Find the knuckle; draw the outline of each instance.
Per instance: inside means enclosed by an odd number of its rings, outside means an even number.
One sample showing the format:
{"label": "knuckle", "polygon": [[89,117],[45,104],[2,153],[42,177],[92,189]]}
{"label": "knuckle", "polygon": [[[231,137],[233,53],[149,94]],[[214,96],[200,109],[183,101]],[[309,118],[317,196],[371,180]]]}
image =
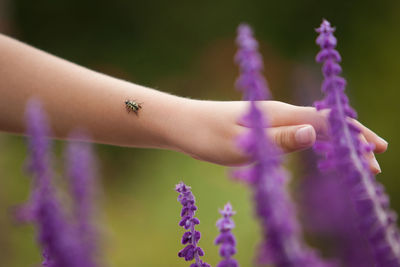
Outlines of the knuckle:
{"label": "knuckle", "polygon": [[291,134],[289,130],[285,129],[280,131],[275,136],[275,141],[278,146],[285,150],[289,150],[293,148],[292,134]]}

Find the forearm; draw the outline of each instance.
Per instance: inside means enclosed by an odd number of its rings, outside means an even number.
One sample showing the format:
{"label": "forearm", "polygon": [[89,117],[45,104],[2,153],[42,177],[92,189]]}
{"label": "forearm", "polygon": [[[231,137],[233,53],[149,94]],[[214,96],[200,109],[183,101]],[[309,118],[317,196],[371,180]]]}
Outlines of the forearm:
{"label": "forearm", "polygon": [[[174,139],[176,134],[171,126],[175,125],[174,120],[184,121],[188,118],[181,118],[187,115],[187,110],[181,111],[187,104],[188,100],[160,92],[101,74],[66,61],[36,49],[4,36],[0,35],[0,95],[0,130],[20,134],[24,133],[24,115],[26,102],[32,97],[38,98],[42,103],[50,119],[54,137],[64,139],[73,128],[83,128],[88,131],[96,142],[124,146],[171,148]],[[123,102],[128,99],[143,103],[137,117],[133,112],[128,113]]]}

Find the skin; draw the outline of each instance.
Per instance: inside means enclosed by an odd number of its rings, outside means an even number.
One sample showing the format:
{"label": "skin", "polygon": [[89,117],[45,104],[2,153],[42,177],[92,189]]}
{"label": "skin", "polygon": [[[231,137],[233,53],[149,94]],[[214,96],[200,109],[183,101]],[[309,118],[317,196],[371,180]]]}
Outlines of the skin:
{"label": "skin", "polygon": [[[249,130],[240,120],[249,105],[244,101],[205,101],[188,99],[161,92],[102,74],[77,65],[44,52],[0,34],[0,61],[3,66],[0,71],[0,131],[19,134],[25,133],[24,110],[26,102],[34,97],[40,100],[49,117],[52,126],[54,138],[66,139],[70,131],[76,128],[83,128],[90,133],[94,142],[122,146],[168,149],[185,153],[197,159],[223,165],[240,165],[248,163],[248,159],[236,145],[237,137]],[[326,112],[317,112],[314,108],[296,106],[276,101],[259,101],[258,106],[268,115],[270,127],[264,130],[284,152],[293,152],[311,147],[317,139],[325,139],[327,130]],[[361,141],[375,144],[375,153],[383,153],[387,148],[387,142],[359,123],[353,120],[362,130]],[[125,104],[126,99],[138,101],[142,106],[137,115],[127,112]],[[381,171],[372,151],[367,156],[374,174]]]}

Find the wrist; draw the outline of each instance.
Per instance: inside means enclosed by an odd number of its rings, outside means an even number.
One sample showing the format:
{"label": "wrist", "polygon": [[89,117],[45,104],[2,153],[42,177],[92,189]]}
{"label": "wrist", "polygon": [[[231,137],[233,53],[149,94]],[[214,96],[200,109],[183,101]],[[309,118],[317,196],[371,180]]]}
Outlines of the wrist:
{"label": "wrist", "polygon": [[166,109],[167,114],[164,124],[163,130],[161,130],[161,138],[163,141],[163,148],[185,153],[187,154],[191,153],[188,150],[190,144],[195,139],[195,135],[197,131],[196,127],[198,120],[196,109],[197,103],[200,101],[181,97],[174,96],[174,98],[169,104],[169,108]]}

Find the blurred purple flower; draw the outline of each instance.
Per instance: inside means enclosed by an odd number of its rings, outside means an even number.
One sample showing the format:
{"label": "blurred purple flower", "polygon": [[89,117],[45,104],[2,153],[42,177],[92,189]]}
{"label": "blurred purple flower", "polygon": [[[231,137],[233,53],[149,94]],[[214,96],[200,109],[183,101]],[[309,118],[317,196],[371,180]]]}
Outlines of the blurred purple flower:
{"label": "blurred purple flower", "polygon": [[[94,210],[95,172],[94,174],[95,167],[92,148],[89,142],[69,141],[66,153],[67,176],[69,178],[71,190],[74,202],[76,225],[79,236],[81,240],[81,244],[87,257],[92,259],[95,263],[96,243],[96,230],[92,221],[93,219]],[[82,140],[89,141],[89,137],[82,132],[75,132],[70,135],[70,139],[75,140]]]}
{"label": "blurred purple flower", "polygon": [[204,256],[204,252],[197,244],[199,241],[201,236],[200,232],[195,230],[195,225],[197,225],[201,222],[195,217],[195,212],[197,208],[195,204],[195,198],[191,191],[191,187],[186,185],[182,182],[177,184],[175,190],[179,193],[178,200],[182,205],[181,216],[181,220],[178,224],[188,231],[183,234],[181,243],[187,246],[178,253],[178,257],[183,257],[187,261],[191,261],[195,258],[195,263],[191,264],[190,267],[211,267],[210,265],[204,262],[199,257]]}
{"label": "blurred purple flower", "polygon": [[46,117],[43,111],[40,103],[36,100],[30,100],[27,105],[26,113],[29,154],[29,169],[33,177],[33,194],[31,199],[32,217],[38,231],[38,241],[42,247],[44,260],[43,266],[60,267],[89,267],[94,266],[86,257],[83,250],[75,228],[68,222],[67,217],[62,208],[56,196],[55,190],[51,183],[52,173],[50,159],[50,142],[48,138],[50,132]]}
{"label": "blurred purple flower", "polygon": [[319,167],[323,170],[334,169],[342,182],[348,186],[351,198],[358,216],[359,230],[369,242],[375,256],[375,265],[385,267],[400,266],[400,252],[399,233],[396,225],[397,215],[390,208],[388,196],[384,192],[382,184],[378,183],[369,168],[368,163],[364,157],[364,153],[371,151],[371,145],[364,146],[359,139],[360,129],[350,122],[347,117],[356,118],[356,112],[350,107],[348,98],[344,92],[346,85],[345,79],[339,76],[342,70],[339,64],[341,60],[340,54],[335,49],[337,41],[333,34],[335,30],[328,21],[324,20],[317,30],[319,34],[316,43],[322,48],[316,58],[317,62],[323,63],[322,71],[324,76],[322,87],[325,97],[322,101],[315,103],[316,109],[330,109],[328,119],[330,131],[330,141],[316,144],[316,150],[325,154],[325,159],[320,161]]}
{"label": "blurred purple flower", "polygon": [[304,242],[296,214],[287,190],[287,175],[281,166],[282,159],[280,150],[269,139],[264,132],[268,124],[266,119],[257,106],[256,100],[263,100],[269,95],[265,80],[260,73],[262,66],[261,56],[257,53],[257,43],[253,37],[251,29],[246,25],[239,25],[237,42],[240,47],[236,57],[241,73],[237,86],[244,91],[244,99],[251,100],[250,108],[244,119],[245,124],[250,130],[239,139],[239,145],[251,158],[253,165],[246,169],[241,169],[235,174],[248,182],[252,189],[256,212],[260,220],[263,236],[263,240],[259,252],[259,262],[265,264],[273,264],[279,267],[295,266],[308,267],[328,266]]}
{"label": "blurred purple flower", "polygon": [[231,204],[227,203],[224,207],[224,209],[219,211],[223,218],[218,220],[216,225],[220,232],[214,243],[217,245],[221,245],[219,252],[220,256],[224,258],[216,267],[237,267],[239,266],[238,262],[231,257],[236,253],[236,241],[234,236],[231,231],[235,226],[234,222],[231,218],[236,212],[232,208]]}
{"label": "blurred purple flower", "polygon": [[310,167],[317,164],[311,164],[306,162],[302,164],[313,172],[305,177],[299,190],[302,194],[302,217],[305,223],[305,230],[320,241],[327,251],[327,254],[341,262],[341,266],[354,267],[374,267],[373,255],[367,241],[360,233],[357,228],[356,221],[356,215],[351,203],[346,186],[339,181],[336,176],[331,173],[324,173],[323,175]]}
{"label": "blurred purple flower", "polygon": [[263,66],[263,62],[261,54],[258,51],[258,43],[256,39],[254,39],[252,29],[246,24],[241,24],[238,28],[238,34],[236,40],[239,49],[235,57],[235,62],[239,65],[240,75],[236,82],[236,86],[243,94],[243,99],[248,100],[264,100],[270,98],[270,93],[268,87],[267,82],[262,74]]}

